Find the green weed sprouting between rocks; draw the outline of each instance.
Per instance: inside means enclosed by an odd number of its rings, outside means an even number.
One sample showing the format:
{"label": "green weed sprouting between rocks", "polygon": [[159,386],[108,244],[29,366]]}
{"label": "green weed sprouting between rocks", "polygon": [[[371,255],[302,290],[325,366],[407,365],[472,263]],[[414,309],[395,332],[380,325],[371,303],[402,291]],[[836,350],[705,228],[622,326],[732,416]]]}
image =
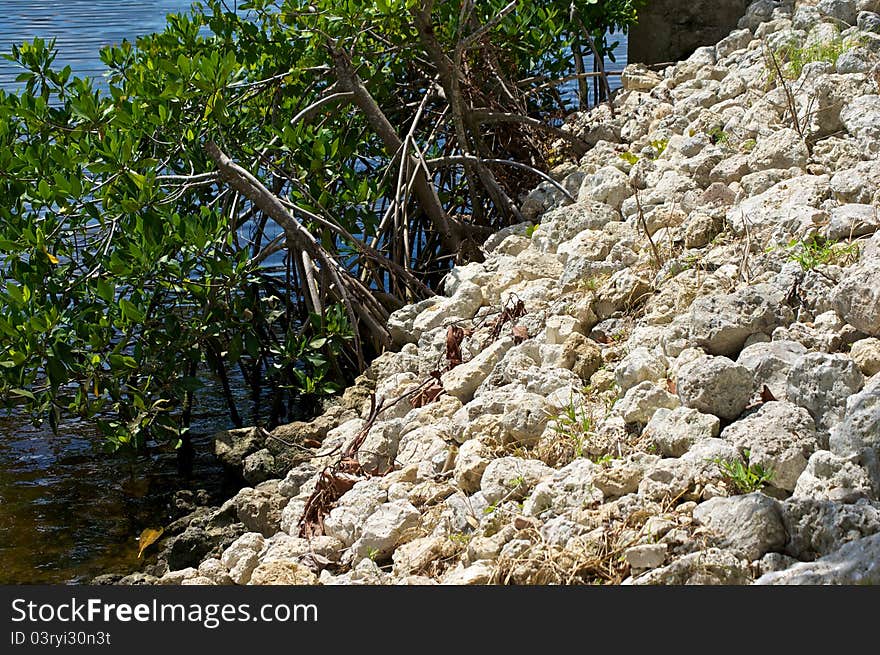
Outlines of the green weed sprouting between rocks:
{"label": "green weed sprouting between rocks", "polygon": [[714,457],[711,461],[719,467],[726,480],[738,494],[746,494],[761,490],[765,486],[770,483],[775,474],[773,470],[765,468],[757,464],[746,464],[750,454],[749,450],[743,450],[743,457],[729,460]]}
{"label": "green weed sprouting between rocks", "polygon": [[807,64],[815,62],[827,62],[835,65],[839,57],[847,48],[842,39],[837,39],[830,42],[819,43],[804,47],[791,44],[782,47],[777,51],[783,75],[788,79],[798,79]]}
{"label": "green weed sprouting between rocks", "polygon": [[835,264],[845,265],[854,262],[858,256],[858,244],[854,243],[843,245],[838,242],[830,241],[818,236],[813,236],[805,240],[792,240],[787,246],[793,249],[788,258],[790,262],[794,261],[800,264],[803,270],[810,270],[822,265]]}

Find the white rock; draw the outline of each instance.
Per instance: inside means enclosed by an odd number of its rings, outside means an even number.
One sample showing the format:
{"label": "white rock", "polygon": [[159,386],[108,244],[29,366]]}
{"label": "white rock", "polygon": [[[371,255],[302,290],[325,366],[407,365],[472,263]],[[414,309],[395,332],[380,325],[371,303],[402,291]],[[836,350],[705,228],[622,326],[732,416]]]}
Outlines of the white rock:
{"label": "white rock", "polygon": [[721,537],[722,541],[720,545],[752,561],[759,559],[766,553],[779,550],[785,545],[787,537],[778,502],[762,493],[753,493],[729,498],[716,497],[698,505],[693,514],[694,519]]}
{"label": "white rock", "polygon": [[478,439],[471,439],[462,444],[458,452],[454,472],[454,478],[459,487],[465,492],[469,494],[479,490],[483,474],[490,461],[491,451]]}
{"label": "white rock", "polygon": [[857,456],[860,464],[868,471],[873,484],[875,497],[880,497],[880,376],[874,375],[864,389],[847,400],[843,420],[832,429],[829,441],[831,451],[836,455],[843,457]]}
{"label": "white rock", "polygon": [[233,582],[226,567],[222,563],[218,558],[210,558],[203,561],[199,564],[198,571],[199,576],[210,579],[214,584],[221,585],[231,585]]}
{"label": "white rock", "polygon": [[665,357],[657,354],[644,347],[632,349],[627,355],[617,366],[614,371],[615,379],[619,387],[624,392],[644,381],[656,382],[665,379],[668,364]]}
{"label": "white rock", "polygon": [[647,424],[658,409],[674,409],[680,405],[679,398],[653,383],[645,381],[628,390],[624,397],[618,400],[613,407],[613,412],[618,415],[627,423],[634,423]]}
{"label": "white rock", "polygon": [[521,500],[541,481],[553,475],[554,471],[541,461],[535,460],[527,460],[515,457],[502,457],[489,463],[484,472],[481,481],[481,491],[486,501],[491,504],[496,504],[503,500]]}
{"label": "white rock", "polygon": [[754,581],[756,585],[880,585],[880,568],[877,564],[880,560],[880,533],[854,541],[844,545],[840,549],[813,562],[802,562],[784,570],[766,574]]}
{"label": "white rock", "polygon": [[747,369],[725,357],[716,357],[706,356],[684,365],[678,371],[677,384],[678,396],[682,405],[695,409],[703,413],[714,415],[722,419],[731,420],[740,415],[747,405],[751,396],[753,383],[751,375]]}
{"label": "white rock", "polygon": [[767,402],[757,411],[728,426],[721,434],[721,438],[733,443],[740,452],[748,451],[748,464],[760,466],[768,471],[772,471],[771,486],[791,492],[795,487],[798,479],[806,467],[808,459],[819,447],[819,440],[811,417],[806,410],[786,402]]}
{"label": "white rock", "polygon": [[743,348],[736,362],[748,369],[754,379],[753,390],[760,393],[765,385],[777,400],[788,400],[788,373],[798,360],[807,350],[803,345],[797,342],[784,340],[778,340],[770,342],[756,343]]}
{"label": "white rock", "polygon": [[223,566],[228,570],[231,580],[238,585],[245,585],[249,581],[253,571],[259,563],[259,555],[266,543],[264,536],[259,533],[252,532],[244,534],[234,541],[222,554],[220,560]]}
{"label": "white rock", "polygon": [[628,176],[619,169],[612,166],[605,166],[592,174],[585,177],[578,194],[578,201],[592,200],[604,203],[619,211],[622,203],[633,194]]}
{"label": "white rock", "polygon": [[527,393],[517,396],[505,405],[502,421],[506,443],[528,444],[536,442],[543,433],[551,414],[543,396],[531,393]]}
{"label": "white rock", "polygon": [[357,483],[337,501],[337,505],[324,520],[325,534],[339,540],[347,547],[354,543],[360,535],[360,531],[365,521],[374,510],[387,500],[387,491],[381,486],[381,478],[372,478]]}
{"label": "white rock", "polygon": [[791,498],[782,503],[782,515],[789,537],[786,547],[786,553],[801,560],[810,560],[830,554],[846,543],[880,532],[880,504],[862,498],[854,503],[838,503],[826,500],[795,498]]}
{"label": "white rock", "polygon": [[488,561],[476,561],[466,568],[462,566],[451,570],[442,580],[442,584],[447,585],[484,585],[489,584],[493,577],[494,573],[494,566],[492,562]]}
{"label": "white rock", "polygon": [[679,457],[683,455],[695,444],[700,440],[719,437],[720,421],[718,417],[700,412],[694,409],[686,407],[680,407],[673,410],[658,409],[646,426],[644,433],[650,436],[653,442],[663,456],[670,457]]}
{"label": "white rock", "polygon": [[683,556],[664,567],[654,569],[636,577],[630,582],[634,585],[743,585],[751,581],[748,563],[728,551],[715,548],[710,548]]}
{"label": "white rock", "polygon": [[450,456],[452,436],[442,425],[419,427],[401,436],[395,461],[398,465],[405,466],[411,464],[423,463],[436,473],[440,473],[445,467]]}
{"label": "white rock", "polygon": [[549,510],[553,514],[559,514],[570,509],[579,509],[600,503],[603,497],[602,493],[593,484],[593,475],[597,466],[590,461],[582,458],[577,459],[553,474],[551,478],[539,483],[524,503],[523,512],[526,516],[537,516]]}
{"label": "white rock", "polygon": [[855,98],[846,107],[841,110],[840,117],[845,129],[857,139],[867,153],[875,155],[880,153],[880,95],[862,95]]}
{"label": "white rock", "polygon": [[880,187],[880,160],[875,160],[860,162],[853,167],[836,171],[830,181],[830,187],[836,200],[842,203],[858,203],[869,204]]}
{"label": "white rock", "polygon": [[663,565],[666,559],[668,547],[666,543],[659,543],[657,544],[644,544],[628,548],[624,553],[624,557],[631,568],[638,571],[642,571],[656,568]]}
{"label": "white rock", "polygon": [[791,401],[807,409],[815,420],[817,428],[826,431],[830,430],[843,416],[847,398],[861,389],[864,384],[864,377],[853,360],[844,354],[808,353],[801,357],[788,374],[788,396]]}
{"label": "white rock", "polygon": [[851,325],[869,335],[880,337],[880,259],[869,258],[854,266],[848,268],[846,274],[833,292],[833,301],[838,314]]}
{"label": "white rock", "polygon": [[873,494],[871,480],[866,470],[858,464],[858,456],[841,457],[825,450],[818,450],[811,455],[806,468],[798,479],[793,494],[794,498],[807,498],[844,503],[854,502],[861,498],[871,498]]}
{"label": "white rock", "polygon": [[446,392],[460,400],[465,404],[473,398],[474,393],[486,377],[491,373],[495,366],[509,349],[515,344],[511,337],[503,337],[490,345],[472,359],[444,373],[441,378],[441,382]]}
{"label": "white rock", "polygon": [[793,167],[804,168],[809,160],[809,152],[803,140],[795,130],[788,128],[773,132],[766,137],[758,139],[756,146],[749,156],[749,164],[752,171],[757,171],[769,169],[788,169]]}
{"label": "white rock", "polygon": [[784,293],[766,284],[756,284],[731,294],[711,296],[695,300],[688,315],[690,340],[715,355],[736,356],[749,336],[759,333],[769,334],[778,325],[790,323],[792,319],[792,312],[784,303]]}
{"label": "white rock", "polygon": [[872,338],[861,339],[853,344],[850,351],[850,356],[857,365],[866,378],[876,375],[880,370],[880,339]]}
{"label": "white rock", "polygon": [[362,527],[359,538],[354,542],[351,549],[356,561],[366,557],[378,560],[388,557],[401,540],[406,537],[408,531],[416,530],[421,520],[421,513],[405,499],[381,505],[367,518]]}

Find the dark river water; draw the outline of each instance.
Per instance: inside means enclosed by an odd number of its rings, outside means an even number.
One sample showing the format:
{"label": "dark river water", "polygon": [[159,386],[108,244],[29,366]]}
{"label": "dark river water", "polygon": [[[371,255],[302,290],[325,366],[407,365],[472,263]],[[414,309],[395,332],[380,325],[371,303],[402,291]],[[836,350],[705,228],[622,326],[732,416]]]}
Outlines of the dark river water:
{"label": "dark river water", "polygon": [[[195,459],[191,475],[179,474],[175,453],[155,453],[133,457],[104,455],[92,424],[66,422],[56,435],[17,416],[0,416],[0,584],[83,582],[100,573],[137,570],[138,536],[144,528],[159,528],[175,518],[172,499],[176,490],[206,490],[217,502],[235,489],[211,454],[210,434],[231,427],[219,394],[203,393],[193,426]],[[162,29],[167,13],[187,10],[190,0],[0,0],[0,52],[9,53],[12,44],[39,37],[57,39],[57,66],[70,65],[75,75],[101,77],[104,71],[98,55],[99,47]],[[0,89],[15,90],[18,71],[11,62],[0,58]],[[622,37],[616,63],[607,62],[609,70],[622,68],[625,63],[625,41]]]}
{"label": "dark river water", "polygon": [[[34,427],[20,416],[0,416],[0,584],[80,582],[100,573],[137,570],[138,535],[147,527],[159,528],[178,516],[173,511],[173,494],[178,490],[205,490],[217,500],[234,489],[211,453],[210,434],[231,427],[219,396],[204,394],[195,414],[200,417],[193,425],[195,461],[190,475],[180,475],[175,453],[153,453],[136,457],[105,455],[100,449],[101,440],[90,423],[67,422],[55,436],[48,427]],[[0,0],[0,51],[7,54],[13,44],[38,37],[57,40],[59,68],[69,64],[75,75],[101,77],[104,71],[97,52],[103,46],[162,29],[167,13],[188,10],[190,0]],[[0,88],[15,90],[18,71],[12,62],[0,58]]]}

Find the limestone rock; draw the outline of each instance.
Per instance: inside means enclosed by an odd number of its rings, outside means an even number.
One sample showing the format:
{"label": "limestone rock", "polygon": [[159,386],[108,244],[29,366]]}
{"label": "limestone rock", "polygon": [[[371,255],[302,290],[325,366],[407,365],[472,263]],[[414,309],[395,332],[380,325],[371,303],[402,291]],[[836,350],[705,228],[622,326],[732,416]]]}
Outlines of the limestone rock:
{"label": "limestone rock", "polygon": [[698,505],[693,514],[694,519],[706,526],[723,540],[720,545],[752,561],[759,559],[766,553],[782,549],[786,542],[787,536],[782,520],[779,502],[761,493],[752,493],[728,498],[716,497]]}
{"label": "limestone rock", "polygon": [[247,584],[252,585],[293,585],[304,586],[317,584],[318,578],[313,572],[303,565],[292,561],[274,560],[268,560],[260,563],[254,570]]}
{"label": "limestone rock", "polygon": [[407,536],[407,532],[416,529],[421,519],[421,513],[410,503],[404,500],[400,500],[381,505],[366,519],[360,531],[360,535],[351,548],[356,560],[365,557],[378,560],[388,557],[401,540]]}
{"label": "limestone rock", "polygon": [[742,452],[749,451],[748,464],[760,466],[773,473],[770,483],[774,487],[788,491],[793,491],[800,476],[806,467],[808,459],[820,446],[812,418],[806,410],[786,402],[767,402],[757,411],[728,426],[721,434],[721,438],[731,442]]}
{"label": "limestone rock", "polygon": [[458,452],[454,472],[454,478],[459,487],[464,491],[469,494],[479,490],[482,477],[485,470],[491,460],[489,449],[478,439],[471,439],[462,444]]}
{"label": "limestone rock", "polygon": [[784,295],[778,289],[760,283],[730,294],[699,298],[692,304],[689,314],[689,327],[690,339],[696,344],[704,347],[711,355],[736,356],[749,336],[760,333],[769,334],[776,326],[792,322],[792,312],[784,303]]}
{"label": "limestone rock", "polygon": [[720,420],[716,416],[702,413],[694,409],[686,407],[680,407],[673,410],[661,409],[657,410],[646,426],[644,433],[649,435],[661,454],[666,457],[679,457],[683,455],[698,441],[705,439],[718,437],[720,428]]}
{"label": "limestone rock", "polygon": [[658,409],[674,409],[680,405],[679,398],[652,382],[645,381],[628,390],[624,397],[617,401],[613,408],[614,413],[620,416],[627,423],[647,424]]}
{"label": "limestone rock", "polygon": [[872,338],[861,339],[853,344],[850,351],[850,356],[857,365],[865,377],[868,378],[873,376],[880,372],[880,339]]}
{"label": "limestone rock", "polygon": [[811,455],[806,468],[798,479],[793,494],[793,498],[800,498],[831,501],[839,503],[851,503],[863,498],[876,498],[873,493],[871,480],[866,470],[858,464],[858,456],[842,457],[825,450],[818,450]]}
{"label": "limestone rock", "polygon": [[837,286],[833,294],[833,300],[835,308],[842,318],[855,327],[871,336],[880,337],[880,258],[869,258],[848,269],[846,275]]}
{"label": "limestone rock", "polygon": [[801,168],[805,167],[809,158],[809,152],[803,140],[794,129],[787,128],[773,132],[767,137],[759,139],[755,148],[749,156],[749,164],[752,171],[757,171],[769,169],[786,169],[794,167]]}
{"label": "limestone rock", "polygon": [[826,431],[830,430],[843,416],[847,398],[861,389],[864,383],[864,378],[854,361],[845,355],[818,353],[805,353],[788,373],[788,397],[795,403],[807,409],[814,418],[817,428]]}
{"label": "limestone rock", "polygon": [[634,386],[645,381],[657,382],[666,378],[667,362],[665,356],[656,354],[644,347],[633,349],[618,365],[614,371],[616,382],[624,393]]}
{"label": "limestone rock", "polygon": [[278,490],[278,481],[272,481],[259,485],[255,488],[246,487],[240,490],[233,500],[238,518],[250,532],[259,532],[265,537],[269,537],[280,530],[281,512],[288,502],[287,497],[282,495]]}
{"label": "limestone rock", "polygon": [[503,500],[521,500],[542,480],[553,475],[554,471],[539,460],[527,460],[515,457],[504,457],[491,461],[486,468],[481,479],[481,491],[486,501],[492,505]]}
{"label": "limestone rock", "polygon": [[836,503],[832,501],[796,498],[790,498],[782,504],[782,514],[789,537],[785,550],[788,554],[801,560],[810,560],[827,555],[837,550],[846,543],[880,532],[880,504],[863,499],[853,503]]}
{"label": "limestone rock", "polygon": [[633,579],[632,585],[739,585],[748,584],[751,580],[747,563],[729,551],[712,548],[689,554],[676,560],[667,566],[650,571]]}
{"label": "limestone rock", "polygon": [[235,584],[244,585],[249,581],[252,573],[259,563],[259,555],[265,544],[265,538],[259,533],[250,532],[241,536],[224,551],[220,559],[221,563],[229,570],[229,576]]}
{"label": "limestone rock", "polygon": [[686,364],[679,369],[677,379],[678,394],[682,405],[695,409],[706,414],[711,414],[725,420],[733,420],[743,412],[751,397],[753,382],[749,370],[725,357],[717,357],[705,356]]}
{"label": "limestone rock", "polygon": [[755,580],[755,585],[875,585],[880,584],[880,567],[876,566],[880,558],[880,533],[845,544],[838,550],[812,562],[802,562],[782,571],[768,573]]}
{"label": "limestone rock", "polygon": [[737,359],[737,363],[748,369],[753,378],[753,391],[760,393],[765,385],[777,400],[788,400],[788,375],[791,369],[799,359],[807,350],[803,345],[794,341],[778,340],[774,341],[752,344],[743,349]]}
{"label": "limestone rock", "polygon": [[873,484],[875,497],[880,496],[880,377],[874,375],[862,391],[850,397],[847,401],[843,420],[832,429],[829,441],[831,452],[841,457],[857,457],[859,462],[868,472]]}
{"label": "limestone rock", "polygon": [[473,398],[474,393],[504,355],[514,344],[513,339],[509,337],[504,337],[490,345],[472,359],[444,373],[441,378],[441,382],[446,392],[465,403]]}

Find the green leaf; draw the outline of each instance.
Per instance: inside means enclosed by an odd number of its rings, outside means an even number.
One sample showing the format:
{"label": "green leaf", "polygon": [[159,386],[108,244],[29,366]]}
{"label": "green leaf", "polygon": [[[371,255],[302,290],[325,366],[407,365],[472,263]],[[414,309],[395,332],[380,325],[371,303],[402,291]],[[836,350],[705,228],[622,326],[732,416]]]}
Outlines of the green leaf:
{"label": "green leaf", "polygon": [[37,401],[35,395],[31,392],[24,389],[16,388],[10,390],[11,394],[21,397],[27,398],[33,401]]}
{"label": "green leaf", "polygon": [[144,313],[133,303],[126,299],[119,299],[119,306],[123,317],[130,321],[137,323],[143,322],[145,317]]}

